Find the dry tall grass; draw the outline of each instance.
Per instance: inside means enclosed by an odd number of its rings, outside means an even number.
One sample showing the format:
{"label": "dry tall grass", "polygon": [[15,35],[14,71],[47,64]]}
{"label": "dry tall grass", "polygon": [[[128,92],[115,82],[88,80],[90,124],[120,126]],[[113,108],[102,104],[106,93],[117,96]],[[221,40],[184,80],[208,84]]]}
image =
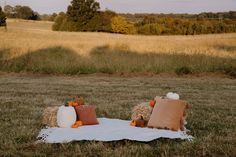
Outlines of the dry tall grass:
{"label": "dry tall grass", "polygon": [[[88,73],[95,72],[154,72],[172,72],[183,67],[188,67],[194,72],[202,72],[215,71],[224,69],[235,70],[236,54],[236,34],[201,35],[197,36],[148,36],[124,35],[103,33],[71,32],[54,32],[50,30],[52,23],[48,22],[38,22],[9,19],[8,22],[8,31],[0,30],[0,50],[3,70],[10,71],[26,71],[41,72],[64,73],[70,73],[74,74],[88,71]],[[58,60],[58,54],[61,54],[61,58]],[[49,59],[43,60],[41,60],[47,58]]]}

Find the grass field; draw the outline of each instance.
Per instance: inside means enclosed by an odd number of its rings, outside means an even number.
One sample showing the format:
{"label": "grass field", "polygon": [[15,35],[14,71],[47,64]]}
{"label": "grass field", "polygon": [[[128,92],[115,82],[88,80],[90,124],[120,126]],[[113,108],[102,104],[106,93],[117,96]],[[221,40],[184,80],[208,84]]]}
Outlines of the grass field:
{"label": "grass field", "polygon": [[166,72],[171,73],[175,72],[180,73],[223,72],[236,77],[236,34],[201,35],[197,36],[148,36],[124,35],[101,33],[94,33],[82,32],[78,33],[70,32],[55,32],[51,31],[52,22],[36,22],[10,19],[8,22],[8,31],[0,30],[0,71],[44,73],[65,74],[70,74],[107,73],[140,73],[144,72],[153,73],[161,73]]}
{"label": "grass field", "polygon": [[[0,156],[105,156],[154,156],[235,156],[236,152],[235,146],[236,144],[236,103],[236,80],[234,79],[215,77],[189,77],[189,78],[165,76],[145,77],[131,77],[99,76],[94,75],[74,77],[62,76],[58,76],[18,74],[0,74],[0,81]],[[52,99],[61,102],[69,100],[79,94],[85,97],[87,103],[96,105],[97,109],[97,113],[99,117],[130,119],[130,113],[133,106],[139,102],[150,100],[156,95],[163,95],[169,91],[176,91],[180,94],[182,98],[188,101],[193,105],[192,109],[188,111],[187,128],[191,130],[190,134],[196,138],[192,142],[177,140],[159,139],[148,143],[134,142],[125,140],[118,142],[98,142],[94,141],[90,142],[75,142],[67,144],[35,144],[36,137],[42,127],[41,121],[43,110]]]}

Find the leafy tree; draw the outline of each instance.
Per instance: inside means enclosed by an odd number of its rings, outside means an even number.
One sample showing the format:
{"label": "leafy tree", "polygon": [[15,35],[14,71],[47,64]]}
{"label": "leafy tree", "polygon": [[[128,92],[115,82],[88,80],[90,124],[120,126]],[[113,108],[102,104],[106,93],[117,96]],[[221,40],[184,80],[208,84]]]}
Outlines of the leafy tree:
{"label": "leafy tree", "polygon": [[51,14],[46,14],[40,15],[40,19],[46,21],[55,21],[55,20],[57,16],[57,14],[55,13]]}
{"label": "leafy tree", "polygon": [[39,19],[40,15],[36,12],[34,12],[31,8],[27,6],[23,6],[17,5],[15,7],[9,6],[11,5],[7,5],[4,7],[4,11],[6,12],[7,17],[13,18],[17,18],[29,20],[39,20],[40,18]]}
{"label": "leafy tree", "polygon": [[4,12],[3,13],[2,9],[0,5],[0,26],[5,26],[6,28],[6,16]]}
{"label": "leafy tree", "polygon": [[22,6],[18,5],[16,7],[15,5],[16,18],[26,19],[27,20],[32,18],[33,15],[34,17],[34,12],[33,11],[30,7],[26,6]]}
{"label": "leafy tree", "polygon": [[68,21],[68,19],[65,13],[64,12],[60,12],[55,19],[55,21],[52,27],[53,30],[56,31],[76,31],[76,24],[75,26],[74,22]]}
{"label": "leafy tree", "polygon": [[71,5],[69,6],[66,14],[60,14],[56,17],[55,22],[53,26],[53,30],[60,31],[86,31],[107,32],[112,32],[111,23],[111,19],[117,14],[114,12],[109,10],[103,11],[98,11],[99,7],[99,3],[94,1],[95,0],[72,0]]}
{"label": "leafy tree", "polygon": [[116,13],[109,10],[104,11],[106,12],[99,12],[87,23],[86,28],[87,31],[105,32],[112,32],[111,24],[111,20],[115,15],[116,17]]}
{"label": "leafy tree", "polygon": [[72,0],[71,5],[68,6],[68,9],[66,14],[69,22],[70,21],[73,22],[76,26],[78,30],[83,30],[85,25],[92,19],[100,8],[99,3],[94,1],[95,0]]}
{"label": "leafy tree", "polygon": [[135,28],[133,24],[127,22],[125,18],[121,16],[116,16],[114,17],[113,17],[111,22],[112,32],[114,33],[127,34],[131,34],[135,33]]}
{"label": "leafy tree", "polygon": [[54,12],[50,17],[49,21],[55,21],[55,19],[57,16],[56,12],[55,14]]}
{"label": "leafy tree", "polygon": [[7,17],[14,18],[14,7],[10,6],[11,5],[7,5],[4,7],[4,11]]}
{"label": "leafy tree", "polygon": [[55,22],[52,27],[53,30],[57,31],[62,30],[61,26],[62,28],[62,25],[64,25],[66,17],[66,15],[62,13],[60,14],[55,18]]}
{"label": "leafy tree", "polygon": [[51,18],[49,14],[42,14],[44,15],[40,15],[40,19],[44,21],[51,21],[50,18]]}

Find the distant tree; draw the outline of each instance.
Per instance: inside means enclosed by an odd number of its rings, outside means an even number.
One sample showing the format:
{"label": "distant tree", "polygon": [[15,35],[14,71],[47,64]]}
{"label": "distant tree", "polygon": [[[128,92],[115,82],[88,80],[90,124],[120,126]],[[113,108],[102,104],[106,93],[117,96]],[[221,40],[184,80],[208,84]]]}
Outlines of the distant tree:
{"label": "distant tree", "polygon": [[68,19],[65,13],[64,12],[60,12],[55,19],[55,21],[52,27],[52,30],[57,31],[76,31],[77,29],[75,24],[74,26],[74,23],[70,21],[68,21]]}
{"label": "distant tree", "polygon": [[121,16],[115,16],[114,18],[113,16],[111,23],[112,31],[113,33],[128,34],[134,34],[135,32],[135,28],[133,24],[127,22],[125,18]]}
{"label": "distant tree", "polygon": [[42,14],[41,16],[40,14],[40,19],[44,21],[50,21],[50,15],[48,14]]}
{"label": "distant tree", "polygon": [[55,21],[56,17],[57,17],[57,13],[52,13],[54,14],[46,14],[40,15],[40,19],[46,21]]}
{"label": "distant tree", "polygon": [[232,19],[236,19],[236,11],[231,11],[227,14],[229,14],[229,18]]}
{"label": "distant tree", "polygon": [[36,12],[33,11],[30,7],[26,6],[16,5],[15,7],[9,6],[11,5],[6,5],[4,8],[4,10],[6,14],[7,17],[12,18],[17,18],[29,20],[38,20],[40,19],[40,15]]}
{"label": "distant tree", "polygon": [[57,13],[53,13],[50,17],[49,21],[50,20],[51,21],[55,21],[56,16],[57,18]]}
{"label": "distant tree", "polygon": [[4,12],[3,13],[2,9],[0,5],[0,26],[5,26],[6,28],[6,16]]}
{"label": "distant tree", "polygon": [[145,25],[138,28],[137,32],[141,34],[150,35],[161,35],[164,30],[163,26],[157,23],[152,23],[150,24],[145,24]]}
{"label": "distant tree", "polygon": [[158,22],[157,21],[156,17],[152,16],[145,16],[142,22],[143,26],[145,24],[150,24]]}
{"label": "distant tree", "polygon": [[112,11],[108,10],[104,11],[106,12],[99,12],[90,20],[89,21],[86,25],[85,28],[86,26],[86,31],[104,32],[112,32],[111,21],[112,18],[116,16],[116,13]]}
{"label": "distant tree", "polygon": [[69,5],[67,11],[66,16],[67,14],[68,21],[73,22],[76,26],[78,30],[83,30],[85,25],[95,16],[97,12],[100,8],[99,3],[94,0],[72,0],[71,5]]}
{"label": "distant tree", "polygon": [[62,30],[62,26],[64,25],[66,19],[66,15],[64,13],[60,13],[55,19],[55,23],[53,24],[52,28],[54,31],[58,31]]}
{"label": "distant tree", "polygon": [[14,7],[10,6],[11,5],[7,5],[4,7],[4,11],[7,17],[14,18]]}
{"label": "distant tree", "polygon": [[37,12],[33,12],[33,14],[30,19],[31,20],[42,20],[40,18],[40,14]]}
{"label": "distant tree", "polygon": [[16,7],[15,5],[16,18],[27,19],[25,20],[31,19],[34,15],[34,14],[33,10],[29,7],[27,6],[23,6],[17,5]]}

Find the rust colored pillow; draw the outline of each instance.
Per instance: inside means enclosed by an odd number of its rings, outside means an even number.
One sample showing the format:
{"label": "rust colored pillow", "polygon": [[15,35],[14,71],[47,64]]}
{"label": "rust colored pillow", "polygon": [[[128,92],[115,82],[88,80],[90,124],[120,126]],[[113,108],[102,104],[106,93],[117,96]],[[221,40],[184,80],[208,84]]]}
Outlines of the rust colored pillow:
{"label": "rust colored pillow", "polygon": [[184,114],[186,108],[188,107],[187,102],[181,100],[163,99],[156,99],[156,104],[152,112],[150,119],[148,123],[148,127],[153,128],[165,129],[170,130],[177,131],[182,128],[181,127]]}
{"label": "rust colored pillow", "polygon": [[99,123],[97,119],[95,110],[95,106],[85,105],[80,105],[82,106],[77,106],[76,105],[75,110],[77,114],[77,120],[83,121],[82,122],[82,124],[85,125],[95,125]]}

